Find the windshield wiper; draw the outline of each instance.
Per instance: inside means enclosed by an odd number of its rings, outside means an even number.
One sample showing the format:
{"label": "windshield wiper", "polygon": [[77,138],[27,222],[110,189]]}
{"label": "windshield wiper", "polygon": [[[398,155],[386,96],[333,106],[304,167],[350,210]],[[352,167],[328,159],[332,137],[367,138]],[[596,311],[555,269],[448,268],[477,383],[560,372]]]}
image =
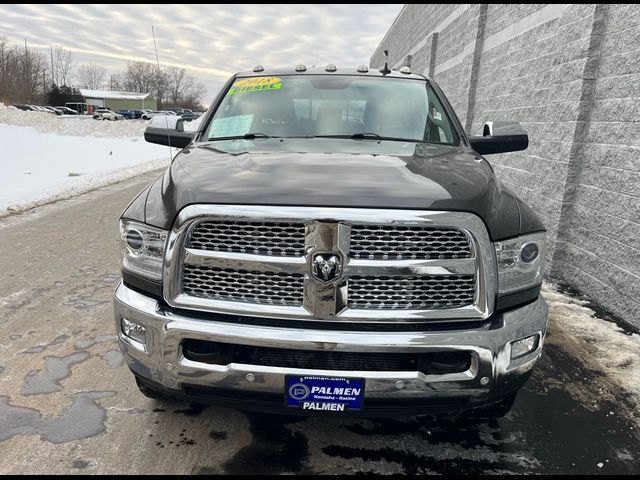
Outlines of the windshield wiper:
{"label": "windshield wiper", "polygon": [[374,138],[381,141],[382,137],[381,136],[375,133],[367,132],[363,132],[361,133],[355,133],[350,137],[353,139],[372,139]]}
{"label": "windshield wiper", "polygon": [[395,137],[382,136],[378,134],[369,132],[364,132],[360,133],[356,133],[349,135],[318,135],[315,137],[322,138],[333,138],[356,139],[371,139],[381,141],[381,140],[390,141],[397,141],[417,143],[429,143],[423,140]]}
{"label": "windshield wiper", "polygon": [[275,137],[261,133],[247,133],[243,135],[228,136],[216,137],[211,137],[207,140],[212,141],[230,140],[239,139],[252,140],[258,138],[278,138],[280,137]]}

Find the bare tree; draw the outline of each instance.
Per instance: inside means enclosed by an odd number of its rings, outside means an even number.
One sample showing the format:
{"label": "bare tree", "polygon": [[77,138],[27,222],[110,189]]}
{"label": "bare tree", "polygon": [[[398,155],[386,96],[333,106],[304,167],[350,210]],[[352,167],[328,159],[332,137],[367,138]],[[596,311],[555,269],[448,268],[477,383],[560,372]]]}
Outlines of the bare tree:
{"label": "bare tree", "polygon": [[127,91],[144,93],[153,92],[156,83],[157,71],[157,67],[150,63],[134,61],[128,63],[124,81],[124,86]]}
{"label": "bare tree", "polygon": [[186,68],[170,67],[166,69],[166,73],[169,86],[168,91],[167,102],[173,106],[182,106],[187,108],[198,105],[201,99],[206,93],[206,88],[203,84],[196,81],[196,78],[188,74]]}
{"label": "bare tree", "polygon": [[205,85],[201,82],[195,82],[189,90],[185,93],[180,102],[184,108],[200,108],[202,99],[207,93],[207,89]]}
{"label": "bare tree", "polygon": [[4,38],[0,37],[0,101],[8,103],[39,103],[44,100],[47,80],[45,73],[47,65],[46,56],[28,48],[26,40],[24,46],[12,45]]}
{"label": "bare tree", "polygon": [[46,72],[46,56],[26,48],[21,58],[22,74],[19,78],[19,82],[23,88],[23,97],[25,102],[42,103],[44,91],[46,89],[44,72]]}
{"label": "bare tree", "polygon": [[193,83],[193,79],[188,77],[186,69],[175,67],[170,67],[165,71],[167,72],[168,88],[168,96],[167,100],[173,105],[177,104],[184,95],[185,91],[191,86],[190,83]]}
{"label": "bare tree", "polygon": [[[163,69],[152,63],[136,62],[128,62],[126,72],[119,74],[111,74],[107,84],[111,90],[117,90],[141,93],[151,93],[160,105],[182,106],[186,108],[199,106],[201,98],[206,94],[206,87],[200,83],[183,68],[172,67]],[[89,81],[84,78],[85,65],[79,71],[81,81],[89,86]]]}
{"label": "bare tree", "polygon": [[166,72],[160,69],[156,68],[156,73],[153,85],[152,93],[153,93],[159,105],[166,106],[166,101],[167,95],[169,88],[168,76]]}
{"label": "bare tree", "polygon": [[129,62],[125,76],[124,86],[127,91],[153,94],[159,104],[164,104],[169,91],[169,84],[167,72],[158,68],[158,66],[151,63],[141,62]]}
{"label": "bare tree", "polygon": [[89,89],[97,90],[103,86],[105,77],[107,72],[105,68],[98,65],[90,64],[85,64],[80,67],[78,71],[78,78],[80,84]]}
{"label": "bare tree", "polygon": [[120,91],[125,90],[125,75],[122,73],[117,73],[115,74],[111,74],[108,83],[108,88],[113,91]]}
{"label": "bare tree", "polygon": [[14,51],[8,43],[5,37],[0,37],[0,101],[4,101],[8,102],[14,93],[13,91],[14,81],[14,67],[15,63],[14,56]]}
{"label": "bare tree", "polygon": [[53,47],[52,45],[50,54],[51,58],[50,74],[54,84],[61,86],[62,85],[67,85],[70,80],[72,65],[72,53],[60,46]]}

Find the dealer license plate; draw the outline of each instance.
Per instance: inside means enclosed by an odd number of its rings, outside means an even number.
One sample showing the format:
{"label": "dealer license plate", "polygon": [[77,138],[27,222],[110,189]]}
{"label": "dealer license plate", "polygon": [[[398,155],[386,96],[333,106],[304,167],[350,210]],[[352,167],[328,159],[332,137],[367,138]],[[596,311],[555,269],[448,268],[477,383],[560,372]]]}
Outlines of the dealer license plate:
{"label": "dealer license plate", "polygon": [[361,410],[363,405],[365,379],[324,377],[314,376],[287,376],[285,380],[285,390],[286,406],[307,411],[327,411],[342,412],[352,410]]}

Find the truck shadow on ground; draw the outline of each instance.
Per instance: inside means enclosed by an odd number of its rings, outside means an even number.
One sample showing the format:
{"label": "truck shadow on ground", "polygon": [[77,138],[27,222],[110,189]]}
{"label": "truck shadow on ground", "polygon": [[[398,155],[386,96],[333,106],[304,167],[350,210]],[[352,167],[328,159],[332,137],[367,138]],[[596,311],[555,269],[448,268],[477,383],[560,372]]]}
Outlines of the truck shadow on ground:
{"label": "truck shadow on ground", "polygon": [[[196,466],[192,473],[265,474],[294,473],[437,473],[441,474],[480,473],[540,473],[603,474],[640,473],[638,435],[618,402],[603,397],[622,399],[622,391],[603,396],[594,378],[597,374],[584,368],[558,346],[548,344],[544,356],[532,378],[520,393],[512,411],[503,419],[484,421],[467,414],[440,415],[401,419],[368,420],[327,417],[297,417],[247,413],[252,440],[223,465]],[[216,415],[216,408],[192,403],[188,408],[173,410],[176,414],[198,415],[204,423],[208,415]],[[209,436],[214,443],[225,441],[226,432],[212,431]]]}

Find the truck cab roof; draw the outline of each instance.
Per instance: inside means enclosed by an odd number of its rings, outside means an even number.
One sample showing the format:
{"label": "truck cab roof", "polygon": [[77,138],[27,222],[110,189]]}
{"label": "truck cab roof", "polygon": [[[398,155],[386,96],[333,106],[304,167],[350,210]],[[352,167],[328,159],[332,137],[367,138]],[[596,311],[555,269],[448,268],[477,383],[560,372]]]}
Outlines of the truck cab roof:
{"label": "truck cab roof", "polygon": [[354,76],[385,77],[411,79],[428,80],[427,76],[417,73],[403,73],[398,70],[391,70],[390,73],[384,74],[377,68],[368,68],[366,72],[360,67],[335,67],[335,71],[331,70],[327,70],[328,66],[320,67],[308,67],[304,70],[297,71],[295,67],[277,67],[256,71],[244,71],[236,73],[234,77],[256,77],[273,76],[296,75],[347,75]]}

